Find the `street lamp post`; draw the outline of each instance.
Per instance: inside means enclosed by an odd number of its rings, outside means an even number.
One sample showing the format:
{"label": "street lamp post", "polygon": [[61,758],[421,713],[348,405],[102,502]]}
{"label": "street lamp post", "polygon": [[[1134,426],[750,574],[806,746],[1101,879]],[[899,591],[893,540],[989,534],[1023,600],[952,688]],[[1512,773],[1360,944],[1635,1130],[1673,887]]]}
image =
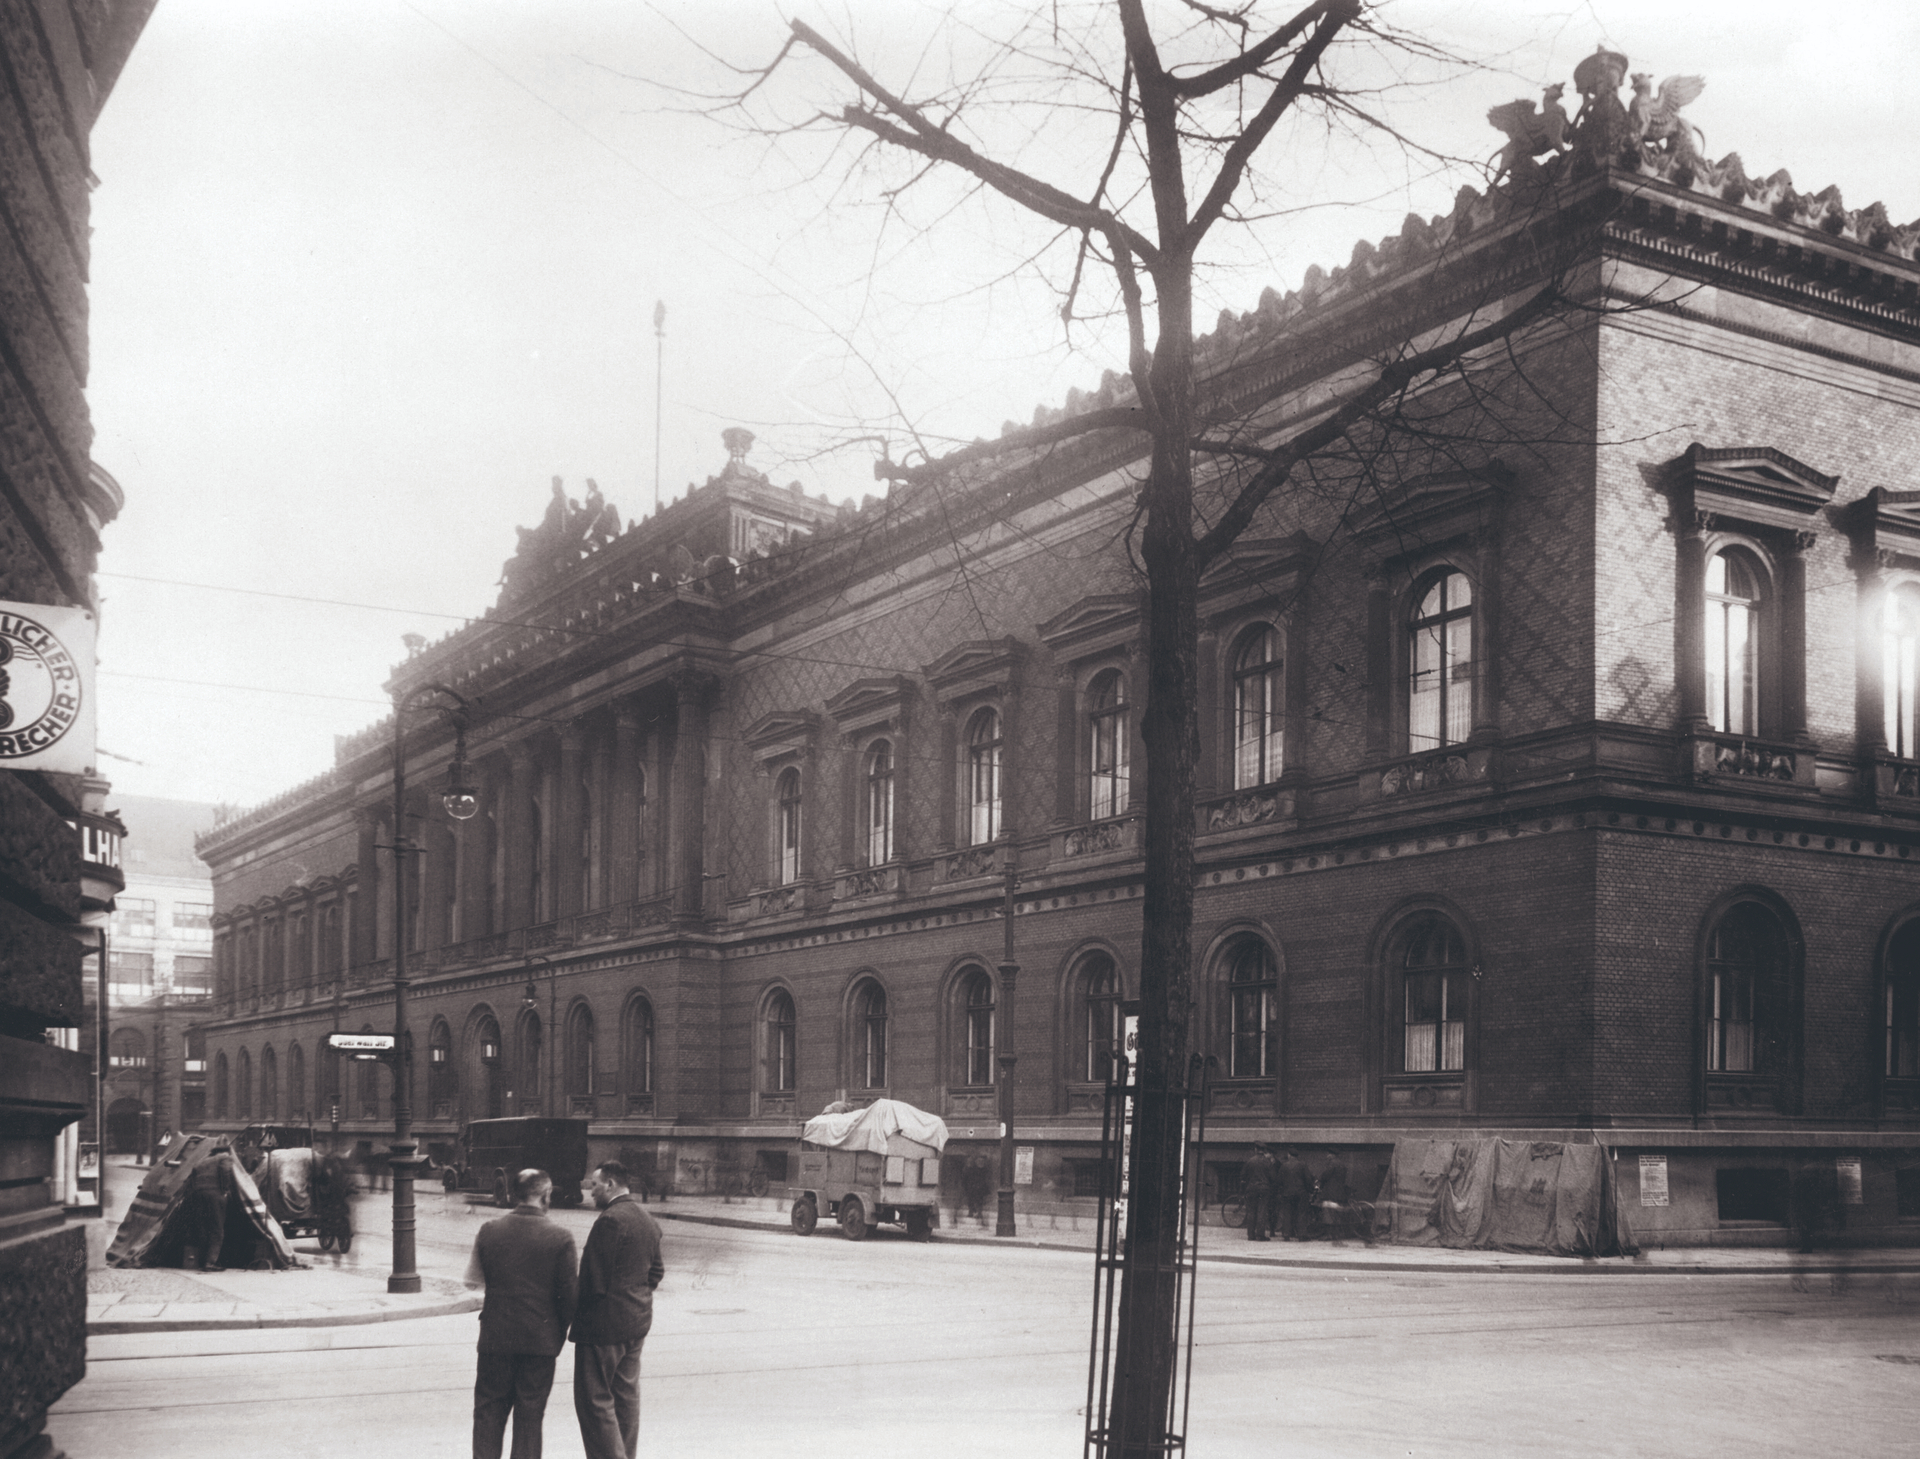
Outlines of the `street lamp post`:
{"label": "street lamp post", "polygon": [[557,969],[551,959],[543,955],[533,954],[527,957],[529,978],[523,997],[523,1006],[530,1011],[537,1011],[538,991],[532,975],[532,965],[537,963],[545,967],[549,983],[549,1015],[543,1038],[543,1062],[546,1066],[544,1082],[546,1086],[543,1113],[550,1118],[557,1116],[554,1087],[559,1045],[555,1023],[557,998]]}
{"label": "street lamp post", "polygon": [[418,1293],[422,1282],[416,1269],[414,1175],[417,1148],[411,1133],[411,1044],[407,1021],[406,951],[409,938],[406,874],[408,856],[418,850],[406,836],[406,805],[404,728],[407,713],[436,694],[454,702],[447,710],[455,726],[455,751],[442,798],[447,814],[458,822],[470,819],[478,809],[477,795],[466,774],[465,737],[469,700],[437,682],[416,688],[395,702],[392,769],[393,795],[394,929],[393,974],[395,1010],[394,1045],[391,1061],[395,1092],[394,1105],[395,1129],[390,1162],[393,1172],[392,1271],[387,1282],[390,1293]]}
{"label": "street lamp post", "polygon": [[1006,846],[1003,960],[997,965],[1001,978],[1002,1027],[999,1041],[1003,1051],[997,1057],[1000,1073],[999,1101],[1001,1120],[1000,1163],[995,1235],[1002,1238],[1016,1236],[1014,1201],[1015,1189],[1014,1096],[1017,1055],[1015,1039],[1015,1007],[1017,982],[1020,966],[1014,955],[1014,923],[1017,874],[1013,841],[1009,838]]}

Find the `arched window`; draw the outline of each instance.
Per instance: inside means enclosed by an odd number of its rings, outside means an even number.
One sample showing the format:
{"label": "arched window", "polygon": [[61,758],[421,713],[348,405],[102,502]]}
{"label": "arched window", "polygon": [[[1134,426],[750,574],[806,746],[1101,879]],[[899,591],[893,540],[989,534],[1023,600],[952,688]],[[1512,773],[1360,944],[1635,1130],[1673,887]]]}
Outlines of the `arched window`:
{"label": "arched window", "polygon": [[888,1007],[886,992],[877,981],[869,979],[862,983],[854,998],[854,1073],[860,1078],[859,1088],[870,1089],[886,1087],[888,1077]]}
{"label": "arched window", "polygon": [[1706,1068],[1710,1073],[1782,1075],[1789,1046],[1786,938],[1778,920],[1766,907],[1754,902],[1741,902],[1721,917],[1708,937],[1707,971]]}
{"label": "arched window", "polygon": [[137,1029],[124,1027],[114,1031],[110,1041],[109,1066],[111,1070],[125,1070],[144,1069],[149,1065],[145,1039]]}
{"label": "arched window", "polygon": [[339,977],[343,969],[343,943],[341,933],[340,902],[335,901],[327,903],[322,911],[321,946],[321,968],[324,981],[333,981]]}
{"label": "arched window", "polygon": [[1448,569],[1432,580],[1421,595],[1409,625],[1409,750],[1416,752],[1464,743],[1471,733],[1473,654],[1472,631],[1472,587],[1464,573]]}
{"label": "arched window", "polygon": [[788,885],[797,882],[800,878],[802,822],[802,782],[798,767],[789,767],[780,773],[776,783],[776,885]]}
{"label": "arched window", "polygon": [[518,1090],[523,1114],[537,1108],[545,1090],[543,1075],[543,1028],[538,1011],[523,1010],[519,1023]]}
{"label": "arched window", "polygon": [[1076,970],[1079,1010],[1078,1027],[1082,1056],[1079,1061],[1079,1077],[1089,1082],[1108,1083],[1115,1077],[1115,1061],[1121,1037],[1120,990],[1118,976],[1112,958],[1103,952],[1094,952],[1082,958]]}
{"label": "arched window", "polygon": [[1468,970],[1464,943],[1451,921],[1437,914],[1425,914],[1401,934],[1404,946],[1400,961],[1403,1020],[1402,1071],[1409,1073],[1450,1072],[1464,1070]]}
{"label": "arched window", "polygon": [[346,1102],[342,1071],[343,1064],[339,1051],[324,1042],[320,1050],[320,1090],[317,1114],[323,1119],[351,1118],[351,1112]]}
{"label": "arched window", "polygon": [[270,1044],[263,1048],[260,1076],[260,1113],[262,1120],[275,1123],[279,1117],[279,1095],[278,1064],[276,1052]]}
{"label": "arched window", "polygon": [[1886,975],[1886,1027],[1885,1074],[1895,1078],[1920,1078],[1920,920],[1909,922],[1896,933],[1889,947]]}
{"label": "arched window", "polygon": [[428,1051],[427,1095],[431,1118],[451,1118],[455,1097],[455,1072],[452,1060],[452,1037],[450,1028],[444,1019],[435,1019],[429,1034]]}
{"label": "arched window", "polygon": [[654,1019],[650,1002],[644,998],[634,998],[628,1004],[625,1016],[625,1035],[623,1041],[623,1084],[628,1097],[653,1093]]}
{"label": "arched window", "polygon": [[482,1018],[476,1028],[474,1050],[478,1067],[477,1105],[484,1118],[500,1118],[506,1114],[504,1092],[505,1080],[501,1031],[498,1022],[490,1015]]}
{"label": "arched window", "polygon": [[1284,664],[1280,633],[1270,624],[1261,624],[1247,630],[1240,638],[1233,663],[1234,789],[1254,788],[1277,779],[1283,767],[1284,723]]}
{"label": "arched window", "polygon": [[222,1119],[229,1117],[230,1105],[230,1086],[228,1061],[224,1051],[220,1051],[215,1056],[212,1083],[212,1099],[215,1117]]}
{"label": "arched window", "polygon": [[894,767],[892,742],[883,739],[873,742],[866,755],[865,837],[867,862],[871,866],[881,866],[893,858]]}
{"label": "arched window", "polygon": [[590,1006],[581,1002],[571,1010],[567,1018],[566,1077],[566,1093],[572,1098],[587,1098],[594,1093],[596,1078],[595,1022]]}
{"label": "arched window", "polygon": [[1904,584],[1888,594],[1883,631],[1883,688],[1885,735],[1889,750],[1897,757],[1920,760],[1920,585]]}
{"label": "arched window", "polygon": [[766,998],[763,1015],[762,1091],[769,1093],[787,1092],[796,1089],[796,1019],[792,996],[783,989],[774,989]]}
{"label": "arched window", "polygon": [[962,1032],[959,1065],[961,1083],[971,1086],[986,1086],[994,1083],[994,1061],[996,994],[991,975],[983,968],[975,966],[963,973],[958,985]]}
{"label": "arched window", "polygon": [[1130,729],[1125,678],[1117,671],[1106,671],[1093,680],[1088,693],[1089,792],[1089,817],[1096,820],[1120,815],[1127,809],[1129,798],[1129,753]]}
{"label": "arched window", "polygon": [[1706,568],[1706,691],[1708,715],[1714,729],[1730,734],[1759,735],[1759,652],[1762,599],[1760,569],[1750,554],[1736,548],[1714,553]]}
{"label": "arched window", "polygon": [[1225,954],[1229,1008],[1229,1078],[1272,1078],[1277,1071],[1278,999],[1277,969],[1271,951],[1258,937],[1246,936],[1231,942]]}
{"label": "arched window", "polygon": [[307,1073],[304,1053],[300,1043],[290,1043],[288,1054],[287,1103],[289,1113],[295,1122],[305,1122],[309,1119],[310,1107],[308,1100]]}
{"label": "arched window", "polygon": [[253,1073],[250,1053],[244,1047],[238,1054],[236,1065],[236,1117],[246,1121],[253,1118]]}
{"label": "arched window", "polygon": [[1001,779],[1003,748],[1000,714],[992,708],[983,708],[974,714],[968,724],[966,750],[968,825],[968,843],[975,845],[985,844],[997,839],[1001,828]]}

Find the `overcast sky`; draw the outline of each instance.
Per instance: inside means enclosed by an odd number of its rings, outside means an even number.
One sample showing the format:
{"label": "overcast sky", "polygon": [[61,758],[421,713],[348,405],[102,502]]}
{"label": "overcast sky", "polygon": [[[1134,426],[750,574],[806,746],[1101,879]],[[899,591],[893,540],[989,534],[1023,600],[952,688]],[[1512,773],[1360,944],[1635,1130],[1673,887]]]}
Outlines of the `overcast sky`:
{"label": "overcast sky", "polygon": [[[653,81],[720,84],[700,45],[743,63],[772,56],[793,13],[860,43],[897,72],[976,43],[962,31],[934,53],[923,46],[941,9],[909,0],[641,5],[611,0],[162,0],[93,133],[92,401],[96,458],[124,487],[128,505],[104,538],[99,740],[101,772],[125,792],[252,804],[329,768],[333,740],[384,715],[382,684],[409,631],[436,637],[489,606],[518,525],[537,521],[556,474],[580,497],[590,476],[629,519],[653,505],[656,448],[665,499],[720,468],[722,428],[745,423],[760,435],[753,464],[837,499],[874,490],[867,454],[816,455],[825,436],[903,409],[924,429],[955,439],[991,433],[1122,363],[1098,329],[1064,339],[1046,289],[1012,267],[1029,241],[988,213],[961,211],[927,242],[881,230],[867,193],[813,175],[814,151],[741,136],[676,106]],[[1920,215],[1912,59],[1920,54],[1920,6],[1909,4],[1407,2],[1395,18],[1498,67],[1411,99],[1398,116],[1446,152],[1487,158],[1502,140],[1483,120],[1486,108],[1561,80],[1603,38],[1657,77],[1698,72],[1709,86],[1689,110],[1715,158],[1737,149],[1754,177],[1785,167],[1803,192],[1839,184],[1850,207],[1883,199],[1897,223]],[[1405,212],[1444,213],[1467,174],[1346,149],[1293,180],[1334,207],[1264,226],[1236,245],[1205,310],[1253,308],[1263,284],[1295,288],[1309,263],[1343,264],[1356,239],[1396,232]],[[816,68],[783,81],[782,107],[837,100]],[[667,304],[660,432],[655,431],[655,300]],[[961,6],[975,30],[996,33],[1016,6]]]}

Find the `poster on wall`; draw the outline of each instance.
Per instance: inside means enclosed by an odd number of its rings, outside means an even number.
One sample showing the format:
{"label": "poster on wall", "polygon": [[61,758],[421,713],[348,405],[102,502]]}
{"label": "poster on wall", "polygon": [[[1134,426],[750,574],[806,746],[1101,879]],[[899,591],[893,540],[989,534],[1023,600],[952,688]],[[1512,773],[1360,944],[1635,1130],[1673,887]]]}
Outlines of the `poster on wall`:
{"label": "poster on wall", "polygon": [[0,601],[0,769],[86,775],[93,769],[95,754],[94,699],[95,619],[86,609]]}
{"label": "poster on wall", "polygon": [[1030,1146],[1020,1146],[1015,1149],[1014,1183],[1018,1186],[1031,1186],[1033,1182],[1034,1161],[1035,1149]]}
{"label": "poster on wall", "polygon": [[1840,1199],[1845,1205],[1864,1205],[1861,1161],[1856,1157],[1836,1158],[1836,1170]]}
{"label": "poster on wall", "polygon": [[1640,1186],[1640,1204],[1644,1207],[1667,1207],[1669,1203],[1668,1168],[1666,1156],[1642,1154],[1639,1158]]}

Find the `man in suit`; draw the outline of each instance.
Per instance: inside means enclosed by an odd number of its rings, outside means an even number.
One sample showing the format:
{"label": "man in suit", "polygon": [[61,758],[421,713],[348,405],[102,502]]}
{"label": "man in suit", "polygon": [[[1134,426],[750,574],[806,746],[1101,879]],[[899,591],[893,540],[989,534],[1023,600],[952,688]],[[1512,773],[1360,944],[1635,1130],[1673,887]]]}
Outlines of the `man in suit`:
{"label": "man in suit", "polygon": [[1256,1143],[1251,1156],[1242,1166],[1242,1191],[1245,1205],[1247,1239],[1254,1241],[1269,1241],[1273,1224],[1273,1198],[1277,1175],[1275,1164],[1264,1143]]}
{"label": "man in suit", "polygon": [[1308,1229],[1308,1210],[1312,1181],[1307,1168],[1292,1148],[1284,1150],[1278,1173],[1277,1206],[1284,1240],[1304,1239]]}
{"label": "man in suit", "polygon": [[517,1205],[508,1215],[488,1222],[479,1230],[466,1276],[470,1285],[485,1285],[475,1390],[472,1450],[474,1459],[500,1459],[508,1414],[513,1416],[512,1459],[538,1459],[542,1451],[542,1423],[558,1356],[576,1308],[577,1266],[573,1236],[546,1216],[553,1183],[545,1171],[526,1168],[513,1177],[509,1187]]}
{"label": "man in suit", "polygon": [[587,1459],[636,1459],[639,1424],[639,1371],[641,1350],[651,1323],[653,1290],[664,1276],[659,1226],[629,1192],[627,1168],[616,1160],[598,1165],[586,1186],[600,1215],[590,1232],[581,1260],[578,1306],[571,1331],[576,1353],[574,1399]]}

